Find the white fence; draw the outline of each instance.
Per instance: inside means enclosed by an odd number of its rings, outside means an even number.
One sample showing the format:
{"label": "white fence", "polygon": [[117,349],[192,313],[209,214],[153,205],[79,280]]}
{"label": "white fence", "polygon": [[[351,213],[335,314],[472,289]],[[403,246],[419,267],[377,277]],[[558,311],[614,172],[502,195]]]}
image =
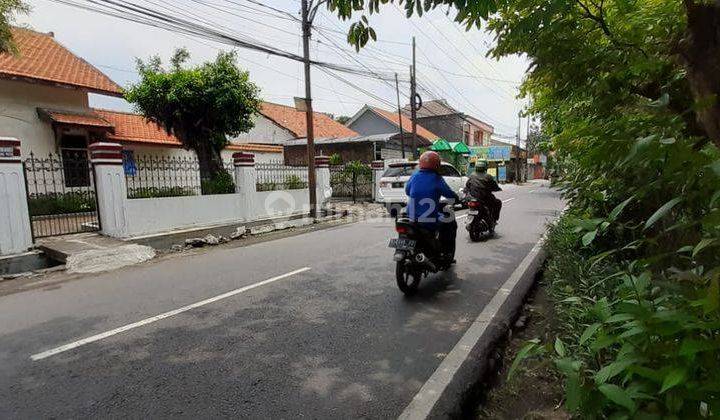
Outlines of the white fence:
{"label": "white fence", "polygon": [[[258,174],[251,154],[237,153],[234,163],[234,193],[201,195],[156,196],[138,199],[136,194],[128,195],[128,184],[119,153],[119,146],[107,144],[90,145],[97,178],[98,208],[102,225],[102,233],[111,236],[125,238],[192,228],[198,228],[235,223],[239,224],[257,220],[305,214],[309,212],[309,192],[301,175],[302,168],[278,168],[281,177],[293,176],[292,185],[277,184],[290,189],[276,189],[269,191],[258,191]],[[318,205],[322,206],[331,196],[329,169],[323,163],[316,169]],[[169,184],[165,182],[154,186],[152,192],[174,191],[185,186],[176,182]],[[169,179],[185,179],[182,177]]]}

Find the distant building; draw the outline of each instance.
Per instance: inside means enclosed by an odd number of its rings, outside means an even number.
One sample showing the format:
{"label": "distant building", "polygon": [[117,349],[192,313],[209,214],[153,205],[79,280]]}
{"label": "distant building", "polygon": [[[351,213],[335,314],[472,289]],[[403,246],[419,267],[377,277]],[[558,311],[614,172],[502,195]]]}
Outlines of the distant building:
{"label": "distant building", "polygon": [[[421,108],[417,112],[417,122],[440,137],[452,142],[463,142],[469,146],[485,146],[489,145],[490,137],[494,132],[494,128],[490,125],[476,118],[459,111],[449,105],[447,101],[442,99],[424,102]],[[403,113],[407,116],[411,115],[410,105],[406,105],[403,109]]]}

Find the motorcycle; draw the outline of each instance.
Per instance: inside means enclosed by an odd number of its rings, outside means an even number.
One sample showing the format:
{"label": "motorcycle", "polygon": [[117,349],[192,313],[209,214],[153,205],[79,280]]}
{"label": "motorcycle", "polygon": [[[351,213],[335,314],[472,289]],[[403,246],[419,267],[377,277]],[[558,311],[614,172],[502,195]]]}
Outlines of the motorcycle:
{"label": "motorcycle", "polygon": [[466,223],[466,228],[469,233],[471,241],[476,242],[480,240],[484,235],[490,236],[494,235],[495,228],[497,223],[489,207],[479,200],[474,198],[469,198],[466,203],[468,208]]}
{"label": "motorcycle", "polygon": [[411,295],[417,291],[420,281],[429,274],[447,270],[454,260],[454,248],[451,255],[442,255],[440,251],[439,233],[425,230],[416,223],[405,217],[398,217],[395,222],[395,227],[398,237],[390,240],[389,247],[394,248],[395,252],[393,258],[396,263],[396,281],[399,288],[405,295]]}

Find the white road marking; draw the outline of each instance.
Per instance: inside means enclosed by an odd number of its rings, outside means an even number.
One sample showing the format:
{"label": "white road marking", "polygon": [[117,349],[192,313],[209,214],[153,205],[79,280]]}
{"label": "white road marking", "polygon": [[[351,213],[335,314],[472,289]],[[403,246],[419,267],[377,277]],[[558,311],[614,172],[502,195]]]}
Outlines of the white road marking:
{"label": "white road marking", "polygon": [[189,305],[129,324],[73,342],[39,353],[29,356],[34,361],[38,361],[57,354],[68,351],[93,342],[97,341],[167,318],[180,314],[184,312],[216,302],[256,288],[265,285],[266,285],[312,269],[309,267],[304,267],[263,281],[262,281],[215,296]]}
{"label": "white road marking", "polygon": [[530,190],[529,193],[533,193],[537,191],[538,190]]}
{"label": "white road marking", "polygon": [[502,201],[502,203],[506,203],[512,201],[516,199],[517,198],[513,197]]}

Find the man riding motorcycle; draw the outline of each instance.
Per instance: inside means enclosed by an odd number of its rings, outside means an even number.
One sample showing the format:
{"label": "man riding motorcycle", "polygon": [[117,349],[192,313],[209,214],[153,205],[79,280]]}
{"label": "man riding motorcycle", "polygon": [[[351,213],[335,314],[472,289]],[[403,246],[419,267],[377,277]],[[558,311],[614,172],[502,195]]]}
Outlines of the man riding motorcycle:
{"label": "man riding motorcycle", "polygon": [[419,224],[421,228],[432,234],[439,231],[439,237],[440,253],[450,259],[454,255],[457,224],[453,215],[444,210],[444,204],[439,200],[443,197],[459,202],[459,197],[447,184],[438,172],[441,165],[441,160],[439,154],[433,151],[426,151],[419,157],[419,170],[414,172],[405,186],[405,191],[408,196],[407,217]]}
{"label": "man riding motorcycle", "polygon": [[496,198],[493,193],[502,190],[499,186],[494,177],[487,173],[487,164],[484,162],[478,162],[475,167],[475,171],[469,178],[467,182],[465,191],[472,197],[484,203],[489,207],[491,214],[497,223],[499,219],[502,206],[502,201]]}

